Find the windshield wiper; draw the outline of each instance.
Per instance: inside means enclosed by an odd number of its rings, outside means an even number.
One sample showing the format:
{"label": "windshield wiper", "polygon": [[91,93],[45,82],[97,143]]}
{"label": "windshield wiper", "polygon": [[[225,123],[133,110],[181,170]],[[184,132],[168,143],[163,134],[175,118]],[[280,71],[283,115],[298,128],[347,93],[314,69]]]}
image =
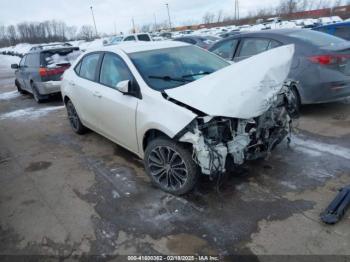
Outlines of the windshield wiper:
{"label": "windshield wiper", "polygon": [[153,79],[159,79],[165,81],[169,81],[184,82],[191,82],[191,80],[184,79],[178,78],[173,78],[169,76],[148,76],[148,78]]}
{"label": "windshield wiper", "polygon": [[198,73],[185,75],[181,76],[184,78],[190,77],[203,75],[207,75],[212,73],[214,72],[210,72],[207,71]]}

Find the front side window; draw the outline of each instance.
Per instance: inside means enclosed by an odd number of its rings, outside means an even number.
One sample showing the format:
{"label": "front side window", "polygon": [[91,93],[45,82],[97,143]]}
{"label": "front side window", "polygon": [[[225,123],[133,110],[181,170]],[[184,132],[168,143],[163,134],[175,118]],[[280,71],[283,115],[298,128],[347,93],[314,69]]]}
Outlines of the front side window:
{"label": "front side window", "polygon": [[230,60],[232,59],[234,52],[236,49],[238,41],[237,39],[231,39],[233,40],[228,40],[222,43],[218,44],[218,45],[215,49],[211,50],[214,53],[219,56],[220,56],[225,59]]}
{"label": "front side window", "polygon": [[196,80],[206,75],[219,70],[229,65],[229,63],[222,59],[210,53],[195,46],[186,46],[182,47],[178,47],[133,53],[128,55],[140,73],[147,84],[152,88],[160,91],[171,88],[177,87]]}
{"label": "front side window", "polygon": [[89,80],[95,80],[96,71],[98,63],[100,56],[100,54],[91,54],[84,57],[81,62],[80,72],[80,76]]}
{"label": "front side window", "polygon": [[117,57],[119,56],[108,53],[104,56],[101,68],[100,77],[100,83],[110,87],[115,88],[118,83],[125,80],[129,80],[133,79],[127,67],[120,57]]}
{"label": "front side window", "polygon": [[23,67],[25,65],[26,57],[28,56],[24,56],[21,60],[19,64],[20,67]]}

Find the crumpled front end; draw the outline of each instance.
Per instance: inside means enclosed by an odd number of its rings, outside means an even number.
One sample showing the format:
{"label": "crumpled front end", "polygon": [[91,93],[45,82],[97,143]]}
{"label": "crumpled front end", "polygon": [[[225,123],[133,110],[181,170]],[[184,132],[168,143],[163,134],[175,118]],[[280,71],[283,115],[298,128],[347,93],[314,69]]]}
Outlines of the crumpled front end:
{"label": "crumpled front end", "polygon": [[205,174],[213,176],[224,172],[228,169],[241,165],[246,161],[266,157],[291,131],[291,123],[294,116],[294,98],[289,85],[285,85],[277,95],[272,98],[271,105],[266,112],[259,116],[251,119],[241,119],[235,118],[206,116],[198,117],[188,126],[184,129],[178,141],[189,143],[193,144],[193,158],[200,167],[203,174]]}

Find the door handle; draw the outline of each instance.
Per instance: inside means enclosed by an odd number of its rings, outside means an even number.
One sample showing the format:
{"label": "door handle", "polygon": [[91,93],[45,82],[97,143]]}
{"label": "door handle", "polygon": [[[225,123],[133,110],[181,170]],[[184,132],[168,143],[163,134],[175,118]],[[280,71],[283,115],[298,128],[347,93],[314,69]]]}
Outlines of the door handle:
{"label": "door handle", "polygon": [[100,98],[102,97],[101,93],[97,91],[95,91],[94,93],[93,91],[93,96]]}
{"label": "door handle", "polygon": [[75,83],[72,81],[67,82],[70,84],[68,85],[75,86]]}

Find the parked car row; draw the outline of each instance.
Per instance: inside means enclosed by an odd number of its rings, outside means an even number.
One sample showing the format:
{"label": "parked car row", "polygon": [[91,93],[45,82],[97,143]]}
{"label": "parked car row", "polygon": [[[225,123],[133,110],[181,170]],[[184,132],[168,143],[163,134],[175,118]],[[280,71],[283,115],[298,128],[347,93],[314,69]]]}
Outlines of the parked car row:
{"label": "parked car row", "polygon": [[295,53],[291,70],[289,76],[295,83],[293,86],[293,90],[298,100],[298,104],[304,104],[330,102],[341,99],[350,95],[350,42],[343,39],[315,31],[302,29],[286,29],[282,30],[272,30],[248,33],[244,33],[227,38],[216,43],[208,50],[226,59],[234,62],[238,62],[265,51],[284,45],[294,44],[295,48]]}

